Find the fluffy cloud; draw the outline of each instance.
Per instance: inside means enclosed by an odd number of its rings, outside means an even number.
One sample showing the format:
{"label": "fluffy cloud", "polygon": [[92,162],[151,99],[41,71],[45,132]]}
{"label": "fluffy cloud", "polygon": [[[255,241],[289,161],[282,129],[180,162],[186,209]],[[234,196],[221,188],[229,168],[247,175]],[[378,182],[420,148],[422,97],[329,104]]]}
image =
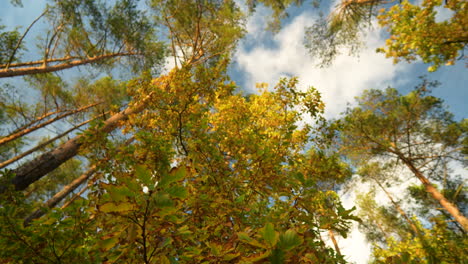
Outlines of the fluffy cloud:
{"label": "fluffy cloud", "polygon": [[[275,36],[262,32],[265,22],[262,18],[267,17],[264,11],[260,10],[249,21],[247,25],[249,34],[238,50],[235,57],[237,70],[241,72],[246,90],[254,90],[255,83],[264,82],[274,86],[280,77],[297,76],[300,81],[300,86],[304,89],[312,85],[321,92],[326,105],[326,111],[327,117],[334,117],[345,109],[346,103],[351,101],[365,89],[374,88],[385,88],[395,82],[396,78],[407,66],[403,64],[393,65],[391,60],[387,59],[381,54],[375,52],[376,48],[383,45],[382,33],[377,30],[370,31],[365,38],[367,46],[362,52],[358,58],[347,56],[345,51],[339,56],[330,68],[319,68],[304,46],[303,42],[305,27],[313,23],[313,13],[304,12],[296,17]],[[405,81],[399,78],[398,82]]]}

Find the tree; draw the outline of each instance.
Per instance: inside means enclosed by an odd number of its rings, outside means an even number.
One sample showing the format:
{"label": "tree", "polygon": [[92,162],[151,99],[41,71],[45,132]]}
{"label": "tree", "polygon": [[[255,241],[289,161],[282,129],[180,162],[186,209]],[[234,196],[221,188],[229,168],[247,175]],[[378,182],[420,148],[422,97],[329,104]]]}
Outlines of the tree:
{"label": "tree", "polygon": [[[53,1],[54,5],[48,5],[42,14],[34,20],[21,36],[17,30],[0,33],[4,47],[0,58],[0,78],[19,76],[41,73],[49,73],[71,68],[77,66],[90,64],[103,66],[113,64],[112,59],[139,57],[131,62],[136,66],[150,69],[159,63],[164,52],[162,44],[156,40],[155,25],[151,23],[146,14],[137,8],[138,1],[130,0],[120,0],[111,5],[105,1]],[[21,53],[26,47],[25,40],[30,30],[39,19],[47,19],[51,26],[41,37],[38,47],[39,51],[38,58],[28,61],[21,60]]]}
{"label": "tree", "polygon": [[[348,49],[351,54],[357,54],[363,45],[362,38],[366,30],[372,27],[372,21],[376,18],[380,26],[388,31],[389,37],[386,41],[386,47],[377,49],[377,51],[385,53],[387,57],[393,57],[395,63],[404,60],[411,62],[420,59],[425,63],[432,64],[427,71],[434,71],[442,65],[453,65],[459,57],[467,57],[462,54],[468,42],[467,14],[468,8],[463,0],[448,1],[436,0],[425,0],[420,3],[413,3],[406,1],[360,0],[343,0],[338,3],[328,17],[322,17],[312,26],[307,30],[305,42],[312,55],[320,59],[320,64],[327,67],[340,52],[344,49]],[[449,10],[453,13],[447,20],[436,21],[437,8]]]}
{"label": "tree", "polygon": [[[238,21],[243,17],[233,3],[227,2],[222,4],[215,1],[206,3],[190,2],[185,1],[175,2],[156,1],[152,3],[157,13],[157,19],[163,21],[172,35],[171,44],[175,55],[178,48],[183,55],[180,61],[184,64],[214,63],[224,56],[228,55],[233,46],[243,33]],[[84,136],[78,135],[64,143],[55,149],[43,154],[14,170],[15,177],[11,181],[15,186],[15,190],[23,190],[27,187],[71,158],[77,155],[79,150],[83,144]],[[105,121],[103,126],[89,129],[88,133],[108,133],[114,130],[121,121],[127,119],[129,115],[143,111],[149,101],[153,99],[151,92],[140,99],[135,103],[112,116]],[[6,186],[0,186],[0,192],[5,191]],[[185,10],[182,14],[179,10]],[[216,23],[210,23],[216,19]]]}
{"label": "tree", "polygon": [[373,159],[391,166],[396,166],[400,163],[408,168],[411,173],[422,183],[426,192],[434,199],[466,230],[468,226],[468,221],[455,205],[448,200],[433,184],[430,179],[435,177],[440,171],[439,162],[448,160],[463,161],[462,151],[466,133],[460,123],[454,122],[451,114],[444,110],[440,99],[427,95],[430,84],[425,81],[417,89],[405,96],[401,96],[395,89],[388,89],[384,91],[372,90],[366,91],[358,100],[358,106],[347,110],[346,115],[342,120],[342,151],[359,164],[363,164]]}
{"label": "tree", "polygon": [[[230,53],[243,32],[240,22],[243,17],[234,3],[229,1],[153,1],[151,5],[158,21],[165,27],[177,67],[168,73],[157,77],[148,73],[126,82],[125,107],[105,107],[104,111],[121,111],[100,122],[96,122],[76,136],[13,170],[3,170],[3,180],[9,180],[15,186],[2,185],[0,230],[5,234],[0,240],[2,247],[1,258],[10,263],[30,261],[51,263],[76,262],[90,263],[109,262],[129,263],[258,262],[301,262],[344,263],[343,257],[325,244],[319,233],[331,230],[345,236],[354,217],[351,210],[343,209],[334,187],[349,176],[349,170],[334,153],[322,152],[318,147],[318,132],[309,125],[300,125],[303,111],[317,119],[324,110],[317,91],[300,92],[296,90],[297,79],[281,80],[274,91],[263,90],[257,95],[244,96],[226,74]],[[58,166],[69,163],[78,152],[90,168],[67,183],[49,178]],[[92,85],[98,94],[115,83],[105,77],[101,82],[91,83],[81,80],[74,86],[73,100],[86,103],[86,93]],[[49,75],[40,87],[47,91],[63,91],[59,81]],[[42,182],[48,180],[63,189],[51,197],[48,187],[36,193]],[[70,193],[88,181],[78,194],[89,191],[82,197]],[[29,199],[22,192],[29,184]],[[109,133],[117,128],[122,129],[110,137]],[[47,106],[56,102],[46,98]]]}
{"label": "tree", "polygon": [[388,170],[380,167],[378,163],[370,163],[360,167],[357,173],[361,176],[363,181],[369,181],[377,186],[380,190],[384,192],[386,196],[391,203],[394,210],[403,218],[407,225],[411,230],[414,235],[421,235],[420,231],[409,215],[405,211],[400,205],[393,195],[387,190],[386,186],[391,186],[391,181],[396,182],[395,175],[391,175]]}
{"label": "tree", "polygon": [[[375,248],[373,252],[373,261],[370,263],[463,263],[467,256],[466,249],[466,237],[457,235],[456,233],[451,232],[447,229],[446,222],[435,219],[433,219],[433,225],[431,229],[420,227],[425,236],[422,239],[417,237],[399,241],[393,240],[389,241],[387,248],[379,247]],[[427,251],[429,247],[431,251]],[[425,244],[421,242],[423,240]]]}
{"label": "tree", "polygon": [[[343,258],[327,247],[320,236],[320,231],[333,229],[345,236],[353,217],[350,210],[343,209],[336,193],[331,190],[321,190],[321,179],[325,177],[339,179],[347,176],[346,167],[335,158],[304,151],[310,144],[315,130],[310,126],[297,127],[297,122],[301,120],[303,110],[316,118],[323,110],[318,94],[313,88],[306,92],[295,92],[296,79],[282,80],[273,92],[263,91],[258,95],[245,96],[234,92],[236,87],[225,76],[225,63],[211,68],[199,67],[195,69],[186,67],[173,71],[168,75],[142,83],[135,87],[136,93],[142,95],[144,91],[153,91],[156,95],[142,114],[133,116],[124,123],[124,133],[134,135],[136,141],[123,147],[117,142],[96,143],[107,148],[102,157],[102,163],[97,167],[98,183],[85,198],[78,199],[74,207],[53,210],[41,219],[34,221],[27,228],[16,224],[23,219],[26,206],[19,207],[8,204],[1,208],[7,233],[1,243],[9,243],[8,251],[15,250],[17,254],[3,257],[11,261],[27,258],[40,261],[47,257],[51,263],[71,259],[80,259],[83,263],[109,261],[123,263],[135,262],[152,263],[176,261],[183,263],[202,262],[299,262],[344,263]],[[327,165],[322,168],[317,162],[317,156]],[[76,236],[76,240],[68,242],[70,236]],[[41,246],[45,242],[56,247]],[[84,256],[83,249],[90,253]],[[57,229],[50,229],[52,223]],[[42,238],[35,234],[45,234]]]}

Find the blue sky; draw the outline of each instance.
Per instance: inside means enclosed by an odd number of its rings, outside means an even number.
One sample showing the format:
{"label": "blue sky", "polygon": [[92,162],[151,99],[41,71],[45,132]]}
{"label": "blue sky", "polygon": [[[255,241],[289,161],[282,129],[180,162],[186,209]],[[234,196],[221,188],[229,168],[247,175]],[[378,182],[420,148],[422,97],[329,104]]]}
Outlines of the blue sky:
{"label": "blue sky", "polygon": [[[364,90],[372,88],[383,89],[389,86],[395,87],[403,93],[411,91],[419,82],[419,76],[426,75],[429,80],[438,80],[443,84],[433,91],[433,95],[442,98],[458,120],[468,117],[468,76],[464,61],[460,61],[454,66],[444,66],[434,73],[427,73],[427,65],[416,63],[409,64],[403,63],[394,65],[391,59],[386,59],[384,55],[375,53],[375,48],[383,46],[386,34],[377,27],[367,33],[365,40],[367,47],[362,50],[359,58],[346,56],[346,51],[328,68],[320,69],[305,48],[303,42],[305,27],[312,25],[317,12],[307,2],[301,7],[294,7],[289,10],[290,16],[284,23],[282,30],[275,35],[264,31],[266,20],[270,16],[268,10],[261,8],[247,21],[248,34],[240,43],[235,54],[233,63],[230,69],[231,76],[243,89],[249,92],[255,92],[255,83],[266,82],[273,88],[280,77],[286,77],[297,76],[300,81],[300,88],[304,89],[310,86],[314,86],[321,92],[326,105],[326,116],[330,118],[338,117],[350,102]],[[13,8],[5,4],[0,10],[1,23],[10,27],[22,25],[20,32],[42,12],[45,1],[33,0],[24,0],[25,9]],[[357,263],[365,263],[370,253],[369,245],[364,241],[362,234],[354,230],[349,239],[340,239],[339,243],[348,259]],[[354,195],[343,196],[345,205],[349,208],[353,206]]]}

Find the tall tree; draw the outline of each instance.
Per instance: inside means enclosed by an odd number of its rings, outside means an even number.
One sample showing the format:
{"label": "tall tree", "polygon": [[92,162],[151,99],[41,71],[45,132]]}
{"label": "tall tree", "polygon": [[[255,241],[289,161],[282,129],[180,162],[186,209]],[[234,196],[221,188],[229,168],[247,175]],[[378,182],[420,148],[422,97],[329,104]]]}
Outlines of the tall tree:
{"label": "tall tree", "polygon": [[347,154],[359,164],[363,164],[371,160],[380,159],[379,161],[394,166],[401,164],[407,167],[412,174],[422,183],[426,192],[434,199],[466,230],[468,229],[468,221],[458,208],[443,195],[431,181],[438,172],[440,161],[446,161],[451,160],[463,162],[464,158],[462,151],[466,133],[461,125],[453,120],[453,115],[445,110],[440,99],[427,95],[430,84],[425,81],[421,86],[405,96],[400,95],[395,89],[386,89],[385,91],[373,90],[366,91],[361,97],[357,99],[358,106],[347,110],[346,115],[342,120],[342,151]]}
{"label": "tall tree", "polygon": [[[336,193],[321,186],[326,177],[340,179],[349,175],[347,168],[335,158],[322,155],[317,151],[306,152],[318,133],[310,126],[296,126],[306,112],[316,119],[324,109],[317,91],[311,88],[308,92],[296,92],[297,79],[282,80],[274,91],[263,90],[257,95],[246,96],[235,92],[236,87],[225,75],[226,63],[221,63],[214,67],[184,67],[164,76],[135,85],[135,93],[142,95],[151,90],[156,95],[141,114],[132,116],[124,124],[124,133],[135,136],[135,142],[121,148],[117,142],[95,143],[107,148],[103,153],[105,158],[97,173],[101,178],[86,196],[64,210],[56,209],[25,227],[18,225],[18,221],[22,221],[27,207],[16,207],[9,203],[0,208],[3,217],[2,228],[10,227],[0,243],[7,245],[2,257],[12,262],[26,258],[37,261],[60,262],[78,259],[82,262],[152,263],[235,262],[301,262],[344,263],[344,258],[325,245],[320,233],[331,229],[345,236],[353,217],[351,211],[343,208]],[[6,255],[14,250],[17,254]],[[318,156],[325,166],[317,161]],[[70,235],[76,238],[70,242]]]}
{"label": "tall tree", "polygon": [[[159,21],[165,25],[171,37],[171,44],[174,56],[181,52],[183,58],[176,58],[181,63],[186,65],[203,63],[207,65],[228,56],[231,49],[243,33],[241,22],[242,15],[233,2],[221,2],[217,1],[209,2],[187,1],[153,1],[152,5]],[[15,186],[15,190],[22,190],[76,155],[83,144],[84,136],[80,135],[67,141],[57,148],[46,153],[28,162],[14,170],[15,177],[11,181]],[[138,113],[144,110],[148,102],[153,101],[153,93],[148,93],[132,102],[129,107],[112,116],[105,121],[103,126],[89,130],[89,133],[108,133],[114,130],[122,120],[127,119],[129,115]],[[5,191],[6,186],[1,186],[0,191]]]}
{"label": "tall tree", "polygon": [[[42,14],[29,25],[21,36],[17,30],[4,32],[0,35],[5,42],[0,61],[0,78],[54,72],[82,65],[104,66],[113,64],[116,59],[128,57],[135,67],[150,69],[159,63],[164,53],[163,46],[156,38],[156,26],[143,11],[138,8],[138,0],[119,0],[112,3],[105,1],[67,1],[52,1],[52,5],[47,5]],[[28,60],[21,59],[23,51],[25,51],[27,46],[26,42],[33,26],[40,20],[46,19],[50,26],[40,38],[36,59]]]}
{"label": "tall tree", "polygon": [[[463,56],[468,40],[468,8],[463,0],[444,1],[440,0],[409,1],[359,0],[342,0],[334,7],[329,15],[321,18],[307,30],[305,43],[312,55],[320,59],[320,65],[329,65],[338,54],[347,49],[352,54],[357,54],[363,45],[363,35],[372,27],[372,23],[375,18],[381,27],[388,31],[389,37],[386,41],[386,47],[380,48],[376,51],[385,53],[387,57],[393,57],[395,63],[402,60],[409,61],[420,59],[425,63],[431,64],[427,70],[434,71],[443,64],[452,65],[459,59],[467,58]],[[451,15],[446,19],[437,19],[437,14],[443,9],[450,11]]]}

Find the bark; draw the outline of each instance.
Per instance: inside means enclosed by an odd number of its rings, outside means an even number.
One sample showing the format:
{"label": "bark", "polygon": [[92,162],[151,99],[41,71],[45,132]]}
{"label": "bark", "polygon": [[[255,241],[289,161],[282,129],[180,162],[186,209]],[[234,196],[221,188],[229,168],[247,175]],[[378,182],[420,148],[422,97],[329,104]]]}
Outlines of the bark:
{"label": "bark", "polygon": [[[97,176],[93,176],[97,170],[97,167],[103,162],[101,161],[90,167],[84,174],[83,174],[64,187],[44,204],[44,207],[51,208],[55,207],[58,204],[67,196],[75,190],[86,181],[92,178],[85,187],[76,194],[66,203],[62,207],[62,209],[66,207],[70,204],[79,196],[91,185],[97,180]],[[33,220],[39,218],[45,214],[46,210],[43,208],[37,210],[28,216],[24,221],[24,225],[27,226]],[[125,142],[123,146],[129,145],[134,139],[134,137],[131,137]]]}
{"label": "bark", "polygon": [[21,45],[21,44],[23,40],[26,36],[35,23],[39,20],[47,13],[47,8],[46,11],[45,11],[32,22],[28,27],[19,40],[12,53],[10,56],[8,61],[6,65],[6,69],[8,69],[16,54],[16,53]]}
{"label": "bark", "polygon": [[336,251],[339,255],[342,255],[339,248],[337,241],[335,238],[333,231],[329,229],[328,232],[329,236],[333,243]]}
{"label": "bark", "polygon": [[[11,63],[9,66],[9,68],[15,68],[25,66],[39,65],[43,65],[44,64],[44,60],[39,60],[35,61],[23,62],[15,63]],[[49,59],[45,60],[46,64],[50,63],[59,62],[65,62],[74,59],[80,59],[80,57],[74,56],[64,56],[66,57]],[[7,64],[2,64],[1,66],[0,64],[0,68],[6,68]]]}
{"label": "bark", "polygon": [[466,232],[468,229],[468,220],[459,210],[456,206],[445,198],[444,195],[439,192],[431,183],[414,165],[410,160],[403,156],[399,155],[400,158],[403,162],[413,173],[422,183],[426,191],[436,200],[440,203],[440,204],[463,228]]}
{"label": "bark", "polygon": [[0,139],[0,145],[2,145],[12,141],[22,136],[26,135],[30,133],[46,126],[56,121],[64,118],[77,113],[82,112],[86,110],[99,104],[101,103],[94,103],[89,105],[88,105],[75,110],[66,112],[51,119],[45,122],[29,128],[21,130],[16,133],[11,134]]}
{"label": "bark", "polygon": [[0,169],[5,167],[13,163],[14,162],[19,160],[29,155],[30,154],[35,152],[48,145],[58,139],[68,134],[74,130],[104,115],[105,114],[100,115],[88,120],[81,123],[58,135],[57,136],[50,139],[25,152],[10,159],[0,163]]}
{"label": "bark", "polygon": [[[13,171],[15,175],[11,182],[17,191],[26,189],[29,185],[42,178],[43,176],[52,171],[68,160],[76,155],[83,144],[83,135],[78,135],[64,143],[55,149],[43,154],[35,159],[24,164]],[[93,131],[89,131],[92,133],[108,133],[114,130],[118,126],[120,122],[128,119],[129,115],[135,114],[140,112],[145,109],[146,104],[151,97],[153,93],[148,94],[141,102],[118,113],[109,118],[105,121],[103,126]],[[7,186],[0,186],[0,194],[7,190]]]}
{"label": "bark", "polygon": [[38,117],[34,120],[29,122],[29,123],[22,126],[16,129],[12,132],[9,134],[15,134],[23,130],[28,128],[28,127],[32,126],[37,123],[49,117],[49,116],[63,112],[65,112],[61,110],[59,110],[55,111],[46,113],[39,117]]}
{"label": "bark", "polygon": [[78,66],[94,63],[104,60],[116,57],[133,56],[139,54],[130,52],[126,53],[116,53],[106,54],[85,59],[71,61],[49,66],[25,67],[21,68],[5,69],[0,70],[0,78],[19,76],[35,74],[44,73],[48,73],[68,69],[73,67]]}
{"label": "bark", "polygon": [[79,192],[75,194],[66,202],[61,206],[61,209],[65,209],[67,207],[71,204],[80,196],[90,187],[95,183],[98,178],[96,175],[89,180],[87,185],[82,188]]}
{"label": "bark", "polygon": [[[90,169],[70,183],[71,184],[66,185],[62,190],[57,193],[44,204],[44,207],[53,208],[59,203],[68,195],[72,192],[87,180],[94,174],[96,170],[96,166],[92,166]],[[40,208],[25,218],[24,222],[24,226],[28,226],[32,220],[39,218],[47,212],[44,208]]]}
{"label": "bark", "polygon": [[413,230],[414,234],[420,236],[421,234],[419,230],[412,220],[409,217],[399,205],[393,198],[392,196],[383,186],[378,180],[375,180],[378,186],[382,189],[389,199],[394,206],[400,214],[405,220],[411,228]]}

